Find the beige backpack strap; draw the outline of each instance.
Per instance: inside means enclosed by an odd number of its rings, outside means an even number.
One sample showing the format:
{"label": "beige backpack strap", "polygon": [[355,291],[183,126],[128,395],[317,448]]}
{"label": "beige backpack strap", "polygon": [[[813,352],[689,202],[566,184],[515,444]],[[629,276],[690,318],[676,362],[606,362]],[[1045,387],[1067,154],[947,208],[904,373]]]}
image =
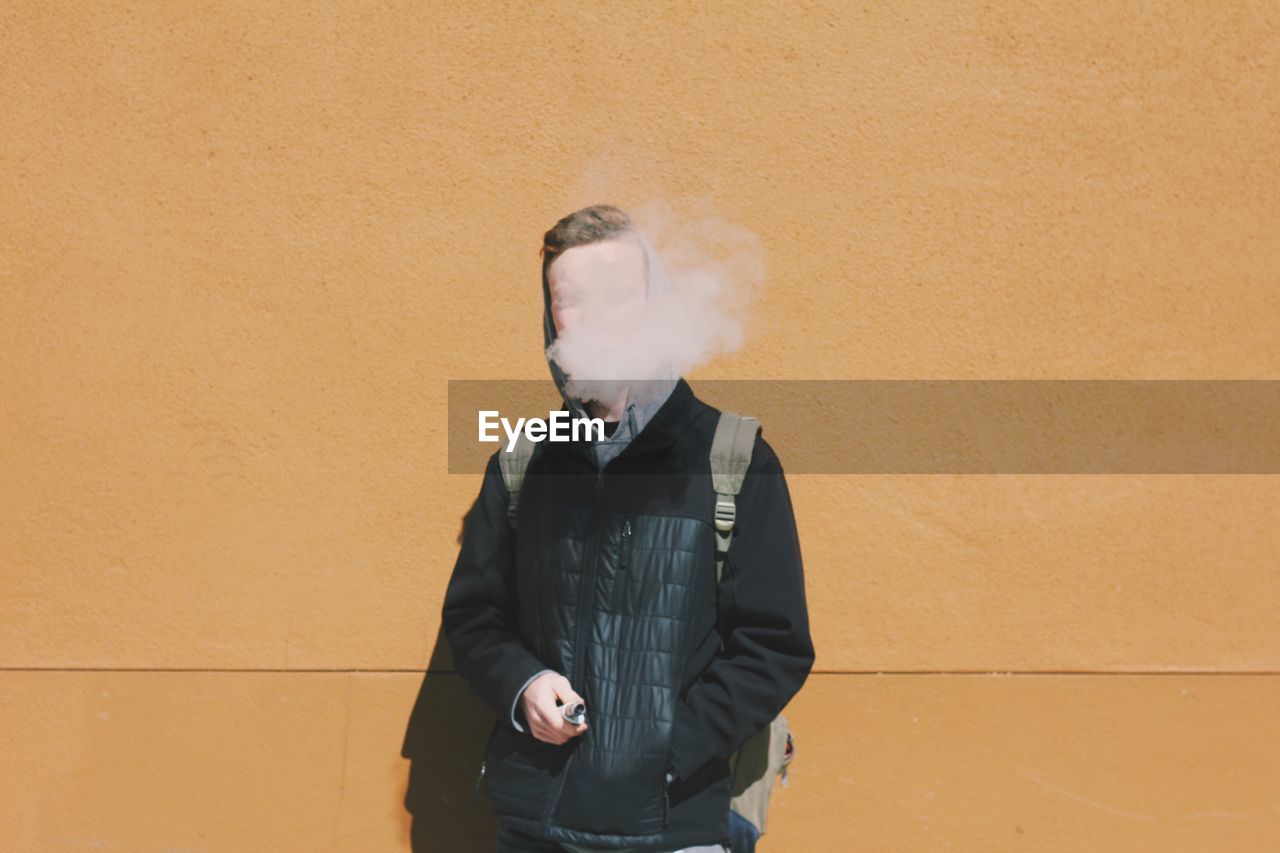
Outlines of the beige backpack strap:
{"label": "beige backpack strap", "polygon": [[[767,825],[767,815],[774,779],[781,774],[785,785],[786,766],[791,759],[785,753],[790,731],[786,718],[781,714],[749,738],[729,759],[731,808],[750,821],[763,836]],[[711,454],[711,468],[713,487],[716,493],[715,521],[717,546],[717,592],[736,521],[736,499],[748,470],[756,438],[761,428],[757,419],[722,411],[713,440]]]}
{"label": "beige backpack strap", "polygon": [[781,712],[775,719],[746,741],[730,759],[731,809],[751,822],[762,836],[767,832],[767,817],[775,780],[780,776],[783,786],[787,784],[787,767],[793,757],[786,754],[790,731],[789,724]]}
{"label": "beige backpack strap", "polygon": [[508,452],[505,447],[498,450],[498,460],[509,495],[507,514],[509,524],[513,529],[517,526],[519,502],[524,476],[536,446],[523,430],[521,431],[513,448]]}
{"label": "beige backpack strap", "polygon": [[756,436],[761,428],[757,418],[721,411],[713,439],[710,455],[710,464],[713,488],[716,493],[715,519],[717,550],[716,563],[718,584],[723,572],[723,563],[731,541],[736,519],[736,496],[740,490],[750,463]]}

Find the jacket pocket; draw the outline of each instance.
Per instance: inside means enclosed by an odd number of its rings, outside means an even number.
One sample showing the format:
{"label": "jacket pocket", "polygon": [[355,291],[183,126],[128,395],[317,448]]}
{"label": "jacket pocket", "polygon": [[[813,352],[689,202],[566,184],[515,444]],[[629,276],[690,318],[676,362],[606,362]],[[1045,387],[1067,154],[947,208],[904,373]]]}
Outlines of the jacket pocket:
{"label": "jacket pocket", "polygon": [[553,820],[561,826],[586,832],[616,835],[651,835],[662,831],[667,825],[666,789],[664,771],[660,770],[658,759],[652,755],[642,758],[633,754],[618,754],[608,755],[597,753],[593,755],[578,754],[573,766],[566,778],[563,793],[557,804]]}
{"label": "jacket pocket", "polygon": [[669,814],[670,810],[670,800],[669,796],[670,786],[670,779],[664,779],[663,788],[663,829],[669,828],[670,820]]}
{"label": "jacket pocket", "polygon": [[555,780],[563,770],[568,752],[561,746],[539,741],[530,734],[517,732],[504,724],[500,723],[486,753],[481,779],[496,813],[531,819],[542,819]]}
{"label": "jacket pocket", "polygon": [[631,519],[624,519],[620,538],[618,570],[615,575],[611,610],[616,613],[621,613],[625,608],[626,594],[630,579],[634,573],[632,565],[632,543],[634,538]]}
{"label": "jacket pocket", "polygon": [[495,719],[484,748],[478,774],[475,782],[472,799],[474,804],[478,798],[479,792],[486,773],[489,751],[495,737],[501,725],[501,721]]}

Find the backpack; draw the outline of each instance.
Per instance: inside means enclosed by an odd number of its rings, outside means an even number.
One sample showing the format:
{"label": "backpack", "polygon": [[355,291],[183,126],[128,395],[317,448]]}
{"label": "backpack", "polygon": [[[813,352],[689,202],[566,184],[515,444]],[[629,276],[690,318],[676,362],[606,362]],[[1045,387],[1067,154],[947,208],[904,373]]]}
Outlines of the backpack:
{"label": "backpack", "polygon": [[[768,806],[775,776],[780,775],[783,787],[787,785],[787,768],[794,755],[793,737],[785,716],[781,714],[750,738],[729,758],[731,809],[750,821],[762,836],[765,831]],[[755,418],[722,411],[718,421],[710,453],[712,482],[715,492],[716,578],[718,591],[725,559],[736,524],[736,496],[740,490],[750,463],[756,435],[762,427]],[[522,430],[511,452],[498,451],[499,464],[509,495],[507,514],[509,524],[513,529],[517,523],[519,498],[526,469],[536,447]]]}

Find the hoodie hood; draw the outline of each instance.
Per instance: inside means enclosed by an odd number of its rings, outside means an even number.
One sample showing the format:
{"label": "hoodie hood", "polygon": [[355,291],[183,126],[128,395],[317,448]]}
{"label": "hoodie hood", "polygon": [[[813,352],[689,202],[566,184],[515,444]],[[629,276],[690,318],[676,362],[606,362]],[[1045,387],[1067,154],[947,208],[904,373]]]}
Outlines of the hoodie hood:
{"label": "hoodie hood", "polygon": [[[642,393],[633,385],[629,391],[626,411],[614,434],[596,443],[597,461],[600,468],[611,458],[621,452],[634,436],[638,434],[670,395],[679,379],[671,369],[669,378],[642,381]],[[544,351],[552,378],[569,412],[576,417],[589,417],[586,407],[578,397],[569,395],[566,388],[569,378],[560,366],[548,353],[557,336],[551,308],[551,299],[547,270],[549,265],[544,262],[541,273],[544,302]],[[666,298],[668,291],[667,275],[660,259],[647,238],[637,232],[631,232],[639,241],[646,259],[646,299],[652,302]]]}

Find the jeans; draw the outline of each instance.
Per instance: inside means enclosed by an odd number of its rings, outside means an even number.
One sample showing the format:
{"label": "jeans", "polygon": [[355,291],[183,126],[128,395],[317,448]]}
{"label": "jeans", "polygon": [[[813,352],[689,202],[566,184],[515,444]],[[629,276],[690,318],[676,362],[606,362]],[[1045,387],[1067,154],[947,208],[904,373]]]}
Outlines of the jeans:
{"label": "jeans", "polygon": [[753,823],[735,811],[730,811],[730,819],[732,853],[754,853],[760,834]]}
{"label": "jeans", "polygon": [[[567,845],[558,842],[539,839],[500,823],[497,835],[497,853],[567,853],[605,853],[604,849]],[[668,853],[729,853],[723,845],[715,844],[682,848]],[[607,853],[632,853],[636,848],[610,848]],[[646,851],[646,853],[661,853],[661,851]]]}

